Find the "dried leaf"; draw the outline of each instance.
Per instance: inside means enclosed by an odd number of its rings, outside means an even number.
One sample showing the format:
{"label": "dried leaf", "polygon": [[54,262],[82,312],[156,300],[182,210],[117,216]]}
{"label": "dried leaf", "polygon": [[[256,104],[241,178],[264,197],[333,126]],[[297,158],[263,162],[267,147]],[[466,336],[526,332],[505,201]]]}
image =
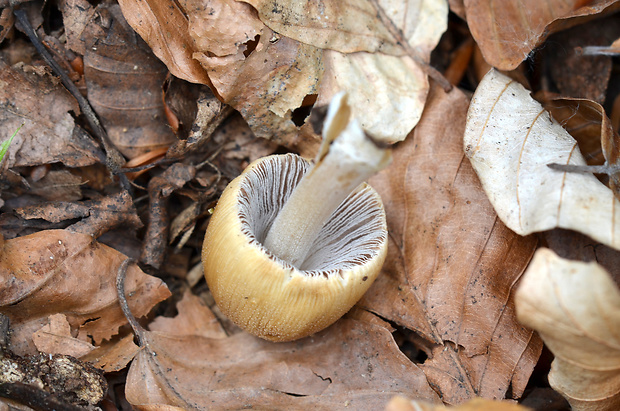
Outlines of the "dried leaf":
{"label": "dried leaf", "polygon": [[180,9],[177,3],[169,3],[157,1],[151,1],[119,0],[119,4],[126,20],[132,27],[149,45],[155,55],[167,66],[169,71],[175,76],[193,83],[210,84],[207,74],[198,62],[193,59],[193,53],[198,51],[187,28],[188,21],[184,11]]}
{"label": "dried leaf", "polygon": [[86,45],[83,39],[81,38],[83,31],[95,12],[95,8],[89,4],[87,0],[60,0],[58,6],[63,15],[63,19],[64,29],[67,41],[67,47],[83,56],[86,52]]}
{"label": "dried leaf", "polygon": [[203,302],[200,298],[192,294],[190,289],[184,293],[182,300],[177,303],[178,315],[174,318],[158,317],[148,325],[150,330],[177,336],[192,335],[200,336],[210,338],[225,338],[226,334],[215,316]]}
{"label": "dried leaf", "polygon": [[[323,73],[322,50],[284,37],[280,37],[264,27],[253,50],[247,55],[212,56],[204,52],[196,53],[195,57],[207,70],[215,88],[225,103],[229,104],[241,113],[257,136],[270,139],[281,144],[290,144],[289,140],[293,140],[298,131],[291,118],[291,112],[301,106],[304,98],[318,92],[318,85]],[[192,32],[195,37],[201,34],[196,26]],[[218,25],[226,26],[228,21],[217,21]]]}
{"label": "dried leaf", "polygon": [[376,2],[371,0],[325,0],[320,2],[310,1],[272,0],[243,0],[256,8],[262,21],[277,33],[307,44],[320,48],[335,50],[342,53],[369,52],[380,52],[397,56],[405,54],[404,49],[399,45],[387,23],[381,20],[376,7],[379,6],[398,28],[403,31],[403,37],[424,56],[428,56],[437,43],[446,26],[447,4],[443,1],[405,0],[380,0]]}
{"label": "dried leaf", "polygon": [[500,70],[513,70],[524,60],[528,57],[531,51],[543,43],[549,34],[568,28],[603,14],[610,14],[620,8],[620,3],[614,0],[601,0],[587,6],[579,7],[583,1],[579,0],[548,0],[544,1],[532,0],[526,0],[518,2],[498,2],[487,0],[465,0],[465,11],[468,25],[487,62]]}
{"label": "dried leaf", "polygon": [[126,367],[141,349],[134,343],[134,335],[130,334],[117,341],[113,340],[104,342],[98,347],[81,358],[81,360],[92,363],[94,367],[101,369],[105,372],[111,372],[118,371]]}
{"label": "dried leaf", "polygon": [[605,46],[620,35],[620,17],[616,14],[608,18],[595,20],[556,34],[552,36],[541,51],[549,71],[549,78],[556,86],[562,95],[593,100],[602,104],[605,100],[612,69],[612,60],[610,56],[602,55],[584,55],[583,48],[594,46]]}
{"label": "dried leaf", "polygon": [[10,147],[6,158],[10,167],[23,166],[33,166],[57,162],[61,162],[72,167],[79,167],[93,164],[103,157],[96,143],[86,133],[78,131],[70,112],[79,113],[79,108],[73,97],[48,74],[41,68],[21,64],[10,68],[0,59],[0,136],[8,137],[22,124],[24,124],[20,131],[15,137]]}
{"label": "dried leaf", "polygon": [[[46,230],[34,234],[5,241],[0,250],[0,312],[8,316],[14,329],[12,343],[13,351],[19,354],[36,352],[32,340],[32,334],[48,322],[47,317],[52,314],[65,314],[73,332],[77,332],[78,339],[92,338],[96,345],[117,333],[119,327],[127,323],[117,302],[115,279],[118,266],[126,257],[113,249],[95,242],[90,236],[61,230]],[[148,276],[134,266],[128,272],[127,289],[130,294],[129,303],[136,316],[143,316],[158,302],[169,296],[169,291],[161,280]]]}
{"label": "dried leaf", "polygon": [[125,20],[118,5],[103,5],[98,6],[90,22],[86,26],[83,36],[87,45],[84,57],[84,74],[88,91],[88,100],[100,118],[112,143],[128,158],[133,158],[146,152],[168,146],[176,141],[176,137],[168,125],[164,111],[162,96],[162,86],[168,73],[166,68],[141,41]]}
{"label": "dried leaf", "polygon": [[78,358],[83,356],[92,351],[95,347],[89,343],[78,339],[71,335],[71,327],[65,315],[61,314],[55,314],[48,317],[49,323],[44,326],[39,330],[34,333],[32,338],[34,343],[38,350],[44,353],[69,355]]}
{"label": "dried leaf", "polygon": [[564,260],[548,249],[540,249],[536,253],[517,292],[516,301],[519,320],[529,327],[536,329],[555,356],[549,376],[550,385],[567,398],[573,410],[616,410],[620,408],[620,291],[608,273],[599,264]]}
{"label": "dried leaf", "polygon": [[504,401],[497,401],[480,398],[476,398],[458,406],[448,407],[441,405],[432,404],[417,400],[410,400],[401,396],[395,396],[386,406],[385,411],[527,411],[530,409],[520,405]]}
{"label": "dried leaf", "polygon": [[[278,33],[318,48],[327,48],[324,55],[326,69],[319,92],[318,106],[327,105],[338,92],[346,91],[355,117],[360,120],[364,129],[376,138],[387,143],[402,141],[419,120],[428,91],[427,73],[408,57],[394,57],[404,55],[404,50],[387,26],[392,25],[398,30],[402,30],[403,41],[407,41],[422,60],[428,61],[441,36],[446,29],[448,8],[446,2],[404,1],[329,1],[317,2],[245,0],[257,8],[262,21]],[[383,21],[376,7],[381,7],[390,22]],[[392,55],[377,53],[378,50]]]}
{"label": "dried leaf", "polygon": [[73,174],[67,170],[50,170],[44,177],[37,181],[30,182],[30,193],[42,197],[47,200],[52,201],[64,200],[67,201],[74,201],[82,199],[81,187],[82,181],[80,177]]}
{"label": "dried leaf", "polygon": [[502,221],[512,230],[522,235],[558,227],[572,229],[583,233],[602,243],[620,249],[620,219],[614,217],[616,210],[620,210],[620,204],[611,191],[590,174],[564,172],[553,170],[546,165],[552,163],[586,165],[575,140],[535,101],[529,96],[529,92],[519,84],[492,69],[485,77],[477,89],[470,106],[464,139],[465,151],[475,169],[490,200]]}
{"label": "dried leaf", "polygon": [[83,218],[82,220],[70,225],[67,230],[90,235],[95,238],[116,227],[121,226],[126,230],[131,227],[140,228],[142,223],[137,214],[131,197],[125,190],[115,195],[104,197],[100,199],[74,203],[65,201],[51,202],[18,208],[14,210],[19,216],[27,220],[32,219],[42,219],[55,223],[72,219]]}
{"label": "dried leaf", "polygon": [[173,405],[185,409],[240,409],[251,405],[255,408],[284,409],[308,409],[329,410],[346,407],[353,409],[380,409],[396,393],[412,395],[430,402],[439,403],[437,395],[429,386],[422,372],[399,351],[389,332],[382,327],[345,319],[319,334],[295,342],[276,344],[242,333],[226,338],[207,338],[200,336],[173,336],[161,333],[149,332],[144,333],[144,346],[132,364],[128,376],[126,391],[126,399],[138,409],[151,409],[159,404]]}
{"label": "dried leaf", "polygon": [[396,57],[383,54],[357,53],[347,55],[334,51],[327,50],[324,54],[326,69],[319,93],[318,105],[326,105],[337,92],[346,91],[353,115],[359,120],[363,128],[375,138],[386,143],[392,143],[403,140],[420,119],[429,89],[427,74],[408,57]]}
{"label": "dried leaf", "polygon": [[513,396],[518,397],[522,394],[542,347],[540,340],[530,331],[518,324],[514,313],[513,290],[534,251],[537,242],[535,238],[522,238],[511,232],[499,221],[487,199],[474,172],[462,151],[462,142],[468,98],[456,88],[447,94],[435,85],[431,90],[422,119],[408,139],[395,147],[393,165],[369,181],[384,198],[391,242],[388,248],[388,256],[380,276],[362,300],[361,306],[395,323],[415,331],[432,344],[431,357],[421,366],[433,386],[447,403],[456,404],[477,396],[502,399],[511,385]]}

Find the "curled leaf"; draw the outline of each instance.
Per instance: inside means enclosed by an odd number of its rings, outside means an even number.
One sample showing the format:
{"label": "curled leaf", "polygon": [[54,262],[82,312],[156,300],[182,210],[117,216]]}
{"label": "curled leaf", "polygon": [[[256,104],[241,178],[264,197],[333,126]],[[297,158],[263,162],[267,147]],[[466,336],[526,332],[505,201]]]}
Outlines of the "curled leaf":
{"label": "curled leaf", "polygon": [[469,109],[464,139],[465,151],[482,183],[484,189],[498,215],[507,226],[518,234],[525,235],[558,227],[576,230],[616,249],[620,249],[620,218],[615,217],[620,204],[611,191],[591,174],[562,172],[551,169],[547,165],[553,163],[573,165],[586,165],[576,141],[532,98],[524,87],[497,71],[491,70],[482,80],[473,98]]}
{"label": "curled leaf", "polygon": [[535,255],[517,291],[516,304],[518,318],[523,324],[536,330],[555,356],[549,376],[550,385],[567,398],[574,410],[616,410],[620,408],[620,291],[609,274],[597,263],[586,263],[562,259],[549,249],[539,249]]}

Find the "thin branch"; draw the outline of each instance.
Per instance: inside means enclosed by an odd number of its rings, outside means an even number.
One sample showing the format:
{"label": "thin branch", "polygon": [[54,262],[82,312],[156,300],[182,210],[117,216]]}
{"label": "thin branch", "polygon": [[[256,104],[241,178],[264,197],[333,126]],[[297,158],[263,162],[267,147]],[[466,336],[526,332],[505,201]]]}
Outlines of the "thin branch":
{"label": "thin branch", "polygon": [[585,165],[565,164],[551,163],[546,165],[552,169],[558,171],[573,173],[603,174],[610,175],[620,172],[620,166],[610,166],[606,164],[602,165]]}
{"label": "thin branch", "polygon": [[127,272],[129,265],[135,263],[135,259],[127,258],[120,265],[117,273],[116,284],[118,300],[122,311],[133,330],[138,340],[138,345],[142,347],[145,346],[145,341],[144,334],[146,331],[141,326],[133,315],[129,307],[125,294],[125,281]]}

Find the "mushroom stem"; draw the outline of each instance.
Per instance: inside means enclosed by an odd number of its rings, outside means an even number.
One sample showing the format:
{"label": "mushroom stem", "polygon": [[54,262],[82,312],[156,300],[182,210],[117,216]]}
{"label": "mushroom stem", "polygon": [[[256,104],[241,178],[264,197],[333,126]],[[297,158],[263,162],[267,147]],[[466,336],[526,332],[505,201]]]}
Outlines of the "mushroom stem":
{"label": "mushroom stem", "polygon": [[378,145],[364,132],[356,119],[351,119],[350,107],[346,104],[346,94],[342,93],[335,96],[329,107],[323,131],[323,141],[314,165],[303,177],[277,215],[263,243],[269,252],[296,267],[301,268],[321,230],[332,214],[347,197],[363,182],[389,164],[391,157],[391,151]]}

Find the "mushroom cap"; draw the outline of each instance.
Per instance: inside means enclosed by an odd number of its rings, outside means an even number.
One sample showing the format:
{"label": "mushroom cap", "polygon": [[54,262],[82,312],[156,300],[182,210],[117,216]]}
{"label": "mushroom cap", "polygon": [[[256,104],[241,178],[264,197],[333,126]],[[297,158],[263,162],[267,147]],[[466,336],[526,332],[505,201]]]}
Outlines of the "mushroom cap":
{"label": "mushroom cap", "polygon": [[309,166],[307,161],[293,154],[268,156],[255,161],[225,189],[211,218],[204,240],[202,258],[206,280],[220,310],[235,323],[250,333],[270,341],[289,341],[315,333],[329,326],[347,312],[362,296],[377,277],[387,254],[387,228],[384,208],[378,194],[367,184],[360,185],[334,212],[312,246],[312,250],[299,269],[271,254],[262,243],[275,217]]}

